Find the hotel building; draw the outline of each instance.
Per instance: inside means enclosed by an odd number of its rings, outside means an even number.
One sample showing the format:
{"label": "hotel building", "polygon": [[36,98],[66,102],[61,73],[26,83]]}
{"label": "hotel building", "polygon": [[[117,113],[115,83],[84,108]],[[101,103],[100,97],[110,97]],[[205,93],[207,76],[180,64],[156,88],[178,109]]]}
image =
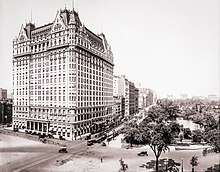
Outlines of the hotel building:
{"label": "hotel building", "polygon": [[113,118],[112,108],[113,104],[113,54],[104,34],[96,35],[81,23],[78,13],[73,10],[64,9],[58,11],[53,22],[42,26],[36,27],[34,23],[29,22],[24,26],[22,25],[18,36],[13,40],[13,95],[14,102],[13,109],[13,127],[25,130],[30,133],[43,134],[51,134],[57,137],[61,136],[69,140],[74,140],[84,134],[91,132],[98,131],[100,127],[105,121]]}

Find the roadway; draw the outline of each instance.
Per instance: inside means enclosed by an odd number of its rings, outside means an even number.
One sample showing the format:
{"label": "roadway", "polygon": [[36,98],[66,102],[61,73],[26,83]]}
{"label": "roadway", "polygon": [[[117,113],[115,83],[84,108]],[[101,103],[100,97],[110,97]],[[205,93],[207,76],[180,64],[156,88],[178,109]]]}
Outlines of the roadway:
{"label": "roadway", "polygon": [[17,159],[19,160],[12,161],[1,166],[0,167],[0,171],[3,172],[19,172],[23,171],[28,172],[37,172],[48,171],[46,170],[50,165],[54,165],[57,161],[58,160],[65,159],[73,155],[86,151],[87,148],[86,141],[81,140],[79,141],[75,141],[71,142],[67,145],[67,149],[68,153],[58,153],[60,146],[56,145],[51,145],[45,144],[45,146],[37,146],[39,147],[31,146],[26,146],[7,148],[2,148],[0,149],[0,153],[3,152],[11,152],[28,153],[28,155],[23,158]]}

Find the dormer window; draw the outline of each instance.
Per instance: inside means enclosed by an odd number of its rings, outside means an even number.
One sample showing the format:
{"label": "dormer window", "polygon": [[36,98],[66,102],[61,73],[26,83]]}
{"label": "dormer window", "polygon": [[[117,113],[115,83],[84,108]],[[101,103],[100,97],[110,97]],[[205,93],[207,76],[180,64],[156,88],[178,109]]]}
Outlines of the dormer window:
{"label": "dormer window", "polygon": [[55,31],[60,30],[61,26],[62,27],[58,22],[54,27]]}
{"label": "dormer window", "polygon": [[25,39],[23,35],[20,36],[20,41],[24,41],[24,39]]}

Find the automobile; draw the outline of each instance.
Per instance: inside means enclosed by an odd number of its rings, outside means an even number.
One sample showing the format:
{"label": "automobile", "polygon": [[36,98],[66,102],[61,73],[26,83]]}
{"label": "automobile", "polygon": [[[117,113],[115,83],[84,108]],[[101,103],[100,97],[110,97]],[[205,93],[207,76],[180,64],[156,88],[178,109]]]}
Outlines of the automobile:
{"label": "automobile", "polygon": [[59,139],[62,140],[66,140],[63,136],[59,136]]}
{"label": "automobile", "polygon": [[14,128],[14,132],[18,132],[20,130],[18,128]]}
{"label": "automobile", "polygon": [[93,144],[93,140],[88,140],[87,142],[87,146],[92,146]]}
{"label": "automobile", "polygon": [[102,142],[102,146],[106,146],[106,143],[104,142]]}
{"label": "automobile", "polygon": [[62,148],[61,146],[58,152],[61,153],[67,153],[67,149],[66,146],[62,146]]}
{"label": "automobile", "polygon": [[91,133],[89,136],[88,134],[85,138],[85,140],[87,140],[91,139]]}
{"label": "automobile", "polygon": [[141,156],[148,156],[148,155],[147,151],[143,151],[141,152],[140,152],[136,155]]}
{"label": "automobile", "polygon": [[6,126],[8,127],[12,127],[12,124],[7,123]]}

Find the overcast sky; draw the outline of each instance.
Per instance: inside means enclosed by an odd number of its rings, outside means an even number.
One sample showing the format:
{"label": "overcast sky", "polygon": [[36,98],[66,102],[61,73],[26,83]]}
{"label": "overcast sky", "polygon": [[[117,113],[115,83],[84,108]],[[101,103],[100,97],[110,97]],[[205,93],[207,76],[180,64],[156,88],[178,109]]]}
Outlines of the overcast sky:
{"label": "overcast sky", "polygon": [[[215,94],[219,96],[220,81],[219,68],[220,63],[219,59],[220,53],[220,4],[219,0],[74,0],[74,9],[79,12],[79,17],[86,27],[95,33],[103,32],[112,48],[115,66],[114,71],[114,75],[124,75],[137,86],[141,82],[141,86],[151,88],[157,92],[159,96],[164,97],[168,94],[172,94],[177,97],[182,93],[187,93],[188,96],[197,95],[206,96],[210,94]],[[12,40],[18,35],[21,25],[30,20],[32,15],[32,20],[37,27],[52,22],[55,18],[57,10],[65,8],[65,3],[67,9],[72,8],[72,0],[0,0],[0,20],[1,24],[0,31],[0,88],[6,88],[12,91]]]}

